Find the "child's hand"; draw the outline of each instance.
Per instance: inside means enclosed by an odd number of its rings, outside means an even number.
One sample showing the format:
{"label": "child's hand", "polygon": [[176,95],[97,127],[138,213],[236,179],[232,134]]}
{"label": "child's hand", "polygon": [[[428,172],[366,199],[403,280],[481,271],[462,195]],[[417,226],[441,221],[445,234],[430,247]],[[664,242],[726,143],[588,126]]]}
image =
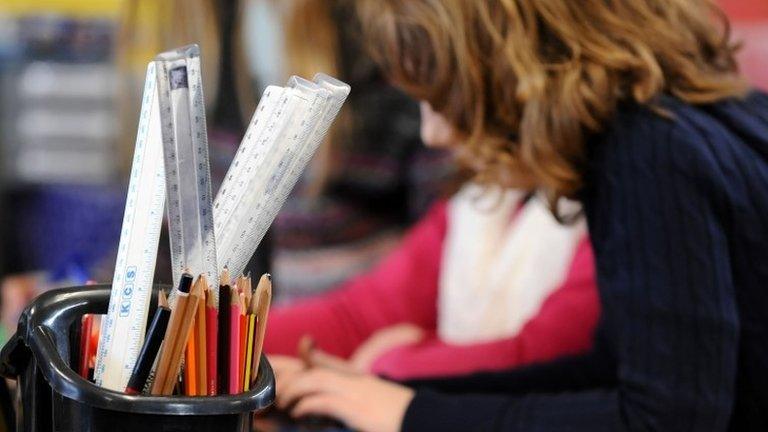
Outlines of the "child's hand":
{"label": "child's hand", "polygon": [[276,394],[280,394],[284,386],[291,382],[296,376],[300,372],[304,369],[304,365],[302,361],[294,357],[279,355],[269,355],[268,360],[273,370],[275,376]]}
{"label": "child's hand", "polygon": [[275,376],[276,386],[276,391],[279,395],[283,388],[289,385],[299,373],[308,368],[307,361],[314,367],[327,368],[342,373],[357,373],[350,363],[342,358],[331,355],[317,348],[313,347],[309,352],[304,355],[308,358],[302,360],[295,357],[280,355],[269,355],[268,359],[272,367]]}
{"label": "child's hand", "polygon": [[317,416],[327,416],[337,419],[350,428],[364,432],[395,432],[399,431],[407,408],[415,393],[409,388],[388,382],[369,375],[343,373],[323,368],[314,368],[298,373],[290,382],[283,385],[277,395],[277,404],[280,409],[287,409],[293,405],[291,412],[292,417]]}
{"label": "child's hand", "polygon": [[355,370],[362,372],[370,372],[371,367],[377,358],[394,349],[403,346],[418,343],[424,339],[425,333],[423,329],[410,323],[404,323],[385,328],[376,332],[372,335],[362,344],[357,349],[350,359],[350,363]]}

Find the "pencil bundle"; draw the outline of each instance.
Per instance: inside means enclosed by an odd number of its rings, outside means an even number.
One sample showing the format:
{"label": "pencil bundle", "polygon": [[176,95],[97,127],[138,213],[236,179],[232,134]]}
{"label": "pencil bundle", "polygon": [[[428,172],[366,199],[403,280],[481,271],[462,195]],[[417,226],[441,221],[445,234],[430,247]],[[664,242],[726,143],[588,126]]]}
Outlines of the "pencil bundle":
{"label": "pencil bundle", "polygon": [[[271,301],[271,278],[267,273],[261,277],[255,291],[252,287],[251,277],[242,275],[233,280],[225,269],[221,276],[221,284],[218,288],[220,297],[220,308],[216,308],[213,294],[205,275],[195,278],[188,272],[184,273],[172,296],[167,297],[162,290],[158,296],[158,306],[148,328],[145,340],[133,370],[125,392],[132,395],[147,394],[165,396],[176,394],[191,396],[211,396],[219,394],[236,394],[251,389],[257,376],[268,312]],[[175,298],[175,302],[169,304],[168,297]]]}

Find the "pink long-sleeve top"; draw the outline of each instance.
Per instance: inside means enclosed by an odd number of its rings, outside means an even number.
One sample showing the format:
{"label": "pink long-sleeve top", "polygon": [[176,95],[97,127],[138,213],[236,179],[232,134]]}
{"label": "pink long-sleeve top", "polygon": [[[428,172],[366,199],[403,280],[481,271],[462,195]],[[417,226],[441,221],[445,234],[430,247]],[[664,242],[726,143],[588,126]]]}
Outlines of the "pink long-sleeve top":
{"label": "pink long-sleeve top", "polygon": [[443,342],[436,335],[439,278],[443,243],[447,229],[447,203],[440,202],[406,235],[400,246],[369,272],[353,279],[332,293],[271,311],[265,345],[266,353],[296,355],[297,341],[305,334],[311,335],[323,350],[347,358],[376,331],[401,323],[415,324],[427,332],[427,338],[416,344],[394,348],[374,361],[371,372],[396,379],[464,374],[481,370],[495,370],[548,360],[561,356],[586,351],[591,347],[593,333],[599,314],[592,248],[586,236],[578,244],[566,277],[560,286],[547,297],[537,314],[529,320],[516,335],[490,342],[456,345]]}

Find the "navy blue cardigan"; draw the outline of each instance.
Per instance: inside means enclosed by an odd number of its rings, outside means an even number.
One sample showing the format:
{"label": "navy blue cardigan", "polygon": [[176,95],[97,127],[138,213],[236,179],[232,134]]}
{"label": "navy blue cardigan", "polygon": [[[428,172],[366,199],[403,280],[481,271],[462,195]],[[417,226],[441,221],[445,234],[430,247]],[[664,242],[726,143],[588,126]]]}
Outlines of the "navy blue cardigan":
{"label": "navy blue cardigan", "polygon": [[407,410],[403,431],[467,431],[472,430],[529,431],[601,431],[628,430],[683,431],[768,430],[768,96],[754,91],[748,98],[695,107],[666,96],[659,102],[671,115],[667,119],[639,106],[623,106],[604,134],[590,141],[589,167],[583,201],[596,256],[598,282],[603,313],[594,352],[588,355],[508,372],[414,382],[418,392]]}

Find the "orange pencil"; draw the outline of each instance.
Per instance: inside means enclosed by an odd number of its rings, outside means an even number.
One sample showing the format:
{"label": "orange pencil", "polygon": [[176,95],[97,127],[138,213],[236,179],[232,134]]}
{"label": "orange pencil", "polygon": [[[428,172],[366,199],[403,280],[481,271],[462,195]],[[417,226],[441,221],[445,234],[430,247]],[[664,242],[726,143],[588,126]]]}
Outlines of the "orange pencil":
{"label": "orange pencil", "polygon": [[[210,396],[216,395],[218,388],[218,313],[216,306],[213,299],[212,290],[208,290],[206,298],[206,330],[207,360],[207,394]],[[225,361],[223,358],[221,361]]]}
{"label": "orange pencil", "polygon": [[[185,353],[184,382],[184,394],[188,396],[195,396],[197,393],[197,360],[196,358],[197,354],[195,333],[194,331],[189,334],[186,346]],[[192,319],[196,321],[196,317]],[[195,325],[193,322],[193,329]]]}
{"label": "orange pencil", "polygon": [[180,330],[184,316],[184,312],[189,300],[189,295],[193,281],[193,276],[186,272],[181,277],[179,285],[177,289],[176,301],[173,305],[169,323],[167,326],[165,334],[158,358],[154,381],[151,387],[151,395],[159,395],[163,394],[163,388],[165,384],[168,372],[168,366],[171,361],[173,348],[172,345],[173,341],[177,336]]}
{"label": "orange pencil", "polygon": [[197,313],[195,319],[195,330],[193,331],[196,351],[195,356],[196,380],[196,395],[203,396],[207,394],[207,332],[206,334],[207,319],[205,295],[209,292],[207,279],[205,275],[201,275],[201,285],[204,292],[203,296],[198,303]]}
{"label": "orange pencil", "polygon": [[194,316],[197,310],[197,305],[203,293],[200,283],[200,279],[196,282],[189,293],[188,301],[183,311],[183,317],[179,329],[178,334],[172,334],[171,339],[166,341],[172,349],[170,352],[170,360],[167,367],[165,381],[160,393],[162,395],[171,395],[175,384],[176,384],[185,344],[191,333]]}

